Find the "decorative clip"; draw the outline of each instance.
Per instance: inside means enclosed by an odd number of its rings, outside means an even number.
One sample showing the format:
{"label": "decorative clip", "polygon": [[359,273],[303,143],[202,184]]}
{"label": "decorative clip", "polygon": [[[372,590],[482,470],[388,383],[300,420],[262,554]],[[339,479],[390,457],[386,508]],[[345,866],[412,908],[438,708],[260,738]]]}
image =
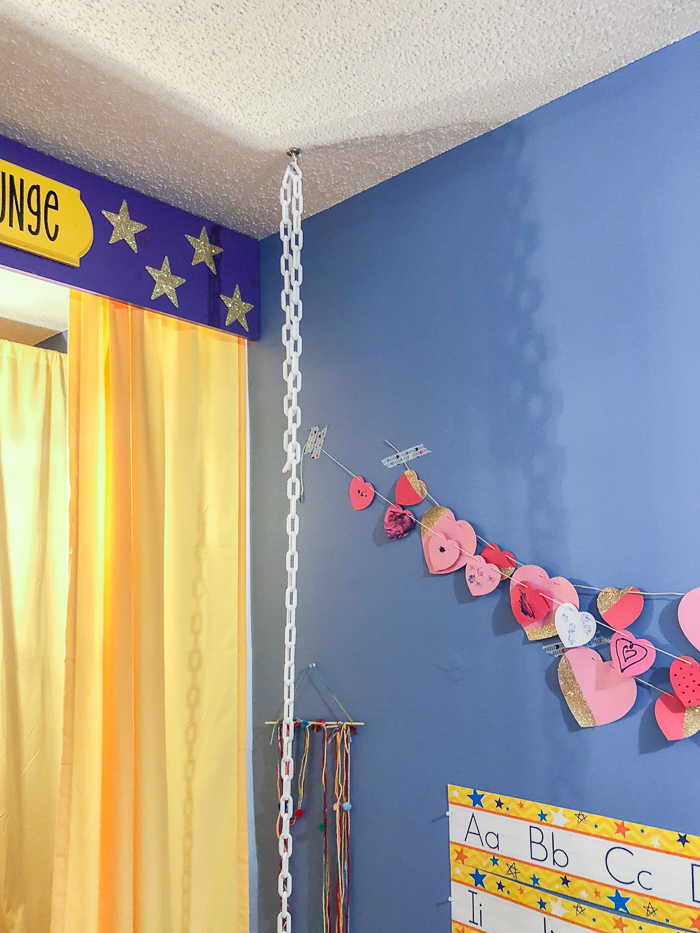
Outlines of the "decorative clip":
{"label": "decorative clip", "polygon": [[420,444],[381,460],[382,465],[388,468],[392,468],[400,464],[404,464],[414,459],[425,455],[432,452],[422,444]]}
{"label": "decorative clip", "polygon": [[327,425],[321,430],[317,425],[311,428],[309,436],[304,449],[304,454],[310,455],[312,459],[318,459],[322,451],[327,431]]}

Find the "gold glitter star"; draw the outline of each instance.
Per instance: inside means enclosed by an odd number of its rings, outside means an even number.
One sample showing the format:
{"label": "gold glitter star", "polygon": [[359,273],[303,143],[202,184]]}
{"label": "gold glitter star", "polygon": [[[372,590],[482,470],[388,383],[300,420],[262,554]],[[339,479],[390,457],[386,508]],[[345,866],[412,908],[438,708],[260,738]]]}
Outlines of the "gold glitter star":
{"label": "gold glitter star", "polygon": [[153,300],[165,294],[175,307],[179,307],[176,292],[176,288],[183,284],[186,280],[171,273],[168,257],[166,255],[160,270],[147,266],[146,269],[153,278],[155,282],[155,284],[151,298]]}
{"label": "gold glitter star", "polygon": [[211,244],[205,227],[203,225],[200,235],[198,239],[188,235],[184,235],[195,251],[192,261],[193,266],[204,261],[209,268],[215,275],[217,270],[214,261],[214,256],[218,255],[223,252],[223,248]]}
{"label": "gold glitter star", "polygon": [[247,324],[246,315],[252,310],[253,305],[242,301],[238,284],[236,285],[233,296],[229,298],[224,295],[219,296],[228,308],[226,322],[226,326],[229,326],[237,320],[247,332],[249,329]]}
{"label": "gold glitter star", "polygon": [[122,240],[126,241],[133,251],[137,253],[137,246],[135,238],[136,234],[147,229],[146,225],[134,221],[130,218],[126,199],[123,201],[118,215],[105,210],[101,211],[113,226],[113,231],[109,243],[110,245]]}

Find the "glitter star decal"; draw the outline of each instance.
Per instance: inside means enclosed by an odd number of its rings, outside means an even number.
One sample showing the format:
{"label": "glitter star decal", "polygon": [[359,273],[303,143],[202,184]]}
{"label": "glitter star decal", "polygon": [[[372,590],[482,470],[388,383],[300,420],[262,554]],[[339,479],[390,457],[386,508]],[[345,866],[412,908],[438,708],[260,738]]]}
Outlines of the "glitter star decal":
{"label": "glitter star decal", "polygon": [[146,225],[134,221],[130,218],[126,199],[123,200],[118,215],[103,209],[102,213],[112,225],[113,229],[111,237],[109,241],[110,245],[122,240],[126,241],[135,254],[138,252],[135,235],[147,229]]}
{"label": "glitter star decal", "polygon": [[246,318],[247,313],[252,310],[253,305],[243,302],[241,298],[239,286],[236,285],[233,296],[229,298],[224,295],[219,296],[227,307],[228,312],[225,324],[228,326],[237,321],[242,325],[246,332],[249,330]]}
{"label": "glitter star decal", "polygon": [[218,255],[224,251],[221,247],[211,244],[205,227],[203,225],[199,238],[195,238],[188,235],[184,235],[194,249],[194,253],[192,261],[193,266],[198,264],[204,262],[213,273],[216,274],[216,267],[214,261],[214,256]]}
{"label": "glitter star decal", "polygon": [[165,294],[175,307],[179,307],[177,298],[176,289],[183,284],[186,280],[171,273],[169,260],[166,255],[160,270],[147,266],[146,269],[153,278],[155,283],[151,299],[151,301]]}

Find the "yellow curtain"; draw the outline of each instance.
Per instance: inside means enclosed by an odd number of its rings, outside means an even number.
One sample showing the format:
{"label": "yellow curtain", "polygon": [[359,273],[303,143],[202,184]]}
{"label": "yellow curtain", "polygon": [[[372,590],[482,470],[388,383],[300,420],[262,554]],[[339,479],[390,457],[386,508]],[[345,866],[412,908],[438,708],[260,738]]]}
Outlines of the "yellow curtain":
{"label": "yellow curtain", "polygon": [[244,342],[225,334],[76,292],[71,297],[69,344],[70,553],[64,729],[53,888],[51,933],[229,933],[248,930],[248,863],[246,785],[246,626],[245,535],[246,379]]}
{"label": "yellow curtain", "polygon": [[59,773],[68,552],[67,525],[68,500],[65,357],[58,353],[0,341],[0,623],[3,631],[0,646],[0,926],[1,933],[32,933],[49,930],[54,830]]}

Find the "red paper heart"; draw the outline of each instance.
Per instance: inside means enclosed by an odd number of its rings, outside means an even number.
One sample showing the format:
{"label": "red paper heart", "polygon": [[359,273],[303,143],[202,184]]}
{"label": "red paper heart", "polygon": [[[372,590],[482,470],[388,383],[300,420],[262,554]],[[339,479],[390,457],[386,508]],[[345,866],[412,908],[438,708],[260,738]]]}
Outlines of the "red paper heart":
{"label": "red paper heart", "polygon": [[685,707],[691,707],[700,705],[700,666],[693,658],[684,657],[673,661],[670,670],[670,678],[674,691]]}
{"label": "red paper heart", "polygon": [[447,538],[438,532],[434,532],[428,536],[427,547],[428,555],[433,573],[440,573],[446,571],[459,561],[460,557],[460,545],[455,541]]}
{"label": "red paper heart", "polygon": [[503,580],[511,576],[517,565],[516,559],[512,553],[501,550],[496,544],[487,544],[481,551],[480,556],[488,563],[493,564],[499,568]]}
{"label": "red paper heart", "polygon": [[636,639],[627,632],[615,632],[611,639],[611,656],[614,666],[622,676],[633,677],[645,672],[653,665],[656,655],[656,650],[653,644],[645,639]]}
{"label": "red paper heart", "polygon": [[644,606],[644,598],[636,587],[628,587],[622,590],[618,590],[613,587],[607,587],[598,594],[597,602],[598,608],[604,621],[616,630],[623,630],[630,626],[640,615]]}
{"label": "red paper heart", "polygon": [[354,476],[350,483],[349,490],[349,495],[352,505],[355,510],[362,510],[368,507],[374,498],[375,492],[371,483],[365,482],[361,476]]}
{"label": "red paper heart", "polygon": [[700,731],[700,710],[692,708],[687,709],[677,696],[669,694],[664,694],[655,701],[655,716],[658,724],[665,737],[670,741],[679,740],[691,736]]}
{"label": "red paper heart", "polygon": [[396,502],[401,505],[408,506],[416,505],[423,501],[427,494],[427,488],[424,482],[419,480],[415,471],[409,469],[404,472],[397,481],[395,493]]}
{"label": "red paper heart", "polygon": [[514,615],[521,625],[527,626],[544,618],[552,607],[551,602],[542,590],[525,581],[521,581],[512,586],[510,592],[511,604]]}

